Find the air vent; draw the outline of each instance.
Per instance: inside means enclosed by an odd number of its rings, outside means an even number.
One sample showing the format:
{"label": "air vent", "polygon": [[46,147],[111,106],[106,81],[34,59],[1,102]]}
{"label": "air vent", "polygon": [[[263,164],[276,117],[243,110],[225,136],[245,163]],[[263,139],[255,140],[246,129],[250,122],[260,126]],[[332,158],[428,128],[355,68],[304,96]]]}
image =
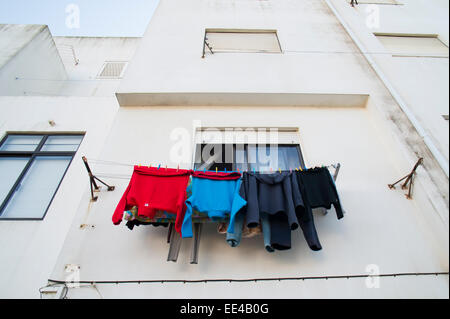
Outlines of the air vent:
{"label": "air vent", "polygon": [[98,78],[121,78],[125,68],[127,64],[127,62],[106,62],[103,66]]}

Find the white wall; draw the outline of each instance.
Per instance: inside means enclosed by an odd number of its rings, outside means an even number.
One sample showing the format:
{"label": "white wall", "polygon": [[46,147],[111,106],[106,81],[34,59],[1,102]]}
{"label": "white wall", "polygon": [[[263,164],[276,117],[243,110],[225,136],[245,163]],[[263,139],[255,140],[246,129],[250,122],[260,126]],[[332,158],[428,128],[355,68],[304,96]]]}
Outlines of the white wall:
{"label": "white wall", "polygon": [[[117,100],[111,96],[119,81],[98,81],[94,79],[104,60],[129,59],[138,40],[100,40],[73,38],[56,38],[57,44],[74,45],[81,64],[72,66],[70,60],[63,59],[69,79],[58,93],[69,97],[0,97],[0,133],[11,131],[87,131],[86,136],[43,222],[16,222],[0,221],[1,259],[9,262],[0,264],[0,297],[38,297],[38,288],[50,279],[66,280],[65,264],[80,265],[81,280],[108,280],[233,278],[355,274],[364,273],[368,264],[378,264],[382,273],[448,271],[448,181],[413,127],[326,4],[322,1],[174,0],[162,0],[118,90],[117,96],[122,105],[133,105],[141,93],[152,103],[152,93],[168,93],[161,98],[186,102],[175,106],[165,103],[118,108]],[[94,173],[111,176],[104,179],[117,187],[114,192],[101,191],[97,203],[90,203],[87,176],[80,159],[81,155],[129,165],[137,163],[177,165],[169,162],[170,134],[177,127],[191,128],[192,120],[200,120],[204,126],[298,127],[301,134],[301,147],[308,165],[340,162],[342,166],[337,185],[347,214],[343,220],[337,221],[334,212],[317,218],[317,226],[324,250],[311,252],[298,231],[293,234],[293,250],[270,255],[263,250],[261,238],[246,239],[238,249],[230,248],[212,224],[204,228],[198,265],[189,265],[189,239],[184,242],[178,263],[167,263],[166,229],[141,226],[131,232],[123,225],[117,227],[112,224],[111,215],[128,182],[132,167],[125,165],[92,165]],[[90,287],[69,290],[69,297],[246,297],[275,297],[328,297],[396,297],[448,297],[448,276],[383,279],[379,290],[368,290],[362,281],[315,281],[299,286],[291,282],[239,285],[217,284],[180,287],[182,285],[126,286],[101,286],[98,291]],[[283,54],[209,54],[201,60],[204,28],[277,28]],[[309,94],[340,102],[316,107],[308,106],[304,99],[294,106],[267,105],[257,106],[254,99],[245,105],[218,106],[224,93],[291,93],[303,97]],[[425,158],[424,166],[419,169],[412,201],[406,200],[402,190],[389,190],[387,184],[406,174],[420,155]],[[172,99],[172,93],[217,93],[210,106],[198,106],[182,94]],[[343,96],[369,97],[366,107],[342,107]],[[58,123],[53,129],[47,125],[50,119]],[[80,229],[81,223],[95,226]],[[185,162],[180,167],[191,167],[191,162]],[[360,17],[355,11],[353,19],[360,21]],[[367,36],[378,45],[377,39]]]}
{"label": "white wall", "polygon": [[[106,179],[116,186],[115,192],[101,192],[97,202],[90,206],[87,192],[79,205],[76,218],[51,278],[64,281],[67,275],[63,268],[67,264],[80,265],[80,280],[208,279],[215,278],[248,278],[341,275],[366,273],[366,265],[378,264],[381,273],[448,271],[448,228],[426,198],[420,183],[416,183],[413,200],[406,200],[402,190],[389,190],[387,185],[405,172],[405,162],[400,151],[391,148],[389,135],[380,130],[383,126],[372,114],[374,106],[369,103],[368,108],[275,107],[253,107],[128,107],[120,109],[100,159],[124,164],[165,165],[176,167],[177,163],[170,163],[169,152],[175,141],[170,140],[170,132],[180,127],[192,132],[192,121],[200,119],[203,126],[212,127],[240,126],[245,127],[299,127],[301,147],[308,166],[339,162],[343,165],[336,183],[347,215],[339,222],[333,210],[326,216],[316,215],[316,223],[323,249],[320,253],[309,250],[300,232],[293,232],[293,246],[291,250],[269,254],[264,249],[261,237],[243,240],[238,248],[229,248],[223,235],[217,234],[214,224],[206,225],[202,236],[198,265],[189,265],[190,239],[184,240],[177,264],[167,261],[168,245],[166,241],[167,229],[140,226],[131,231],[124,225],[114,226],[111,220],[112,213],[128,183],[133,167],[117,165],[93,165],[94,171],[111,177]],[[97,285],[102,297],[136,298],[143,297],[157,298],[254,297],[274,298],[329,297],[448,297],[448,276],[434,278],[382,279],[381,289],[368,289],[363,280],[329,280],[325,282],[229,283],[186,285],[170,284],[130,285]],[[70,289],[69,297],[101,297],[94,288]],[[84,222],[96,227],[82,230],[78,227]],[[181,163],[181,167],[190,167],[190,163]],[[420,172],[417,181],[423,179]]]}
{"label": "white wall", "polygon": [[[155,13],[117,92],[119,102],[122,106],[151,105],[155,93],[307,93],[330,94],[369,94],[375,100],[383,117],[392,124],[390,129],[401,137],[403,143],[418,157],[423,156],[444,200],[448,198],[448,178],[408,118],[379,78],[325,1],[293,1],[199,0],[190,2],[174,0],[161,1]],[[204,29],[213,28],[277,29],[283,53],[279,54],[224,53],[207,54],[205,58],[201,58]],[[364,24],[357,12],[344,1],[333,1],[347,20],[360,26]],[[446,150],[446,138],[442,136],[447,124],[440,116],[434,118],[440,125],[426,125],[428,130],[434,129],[442,152]],[[364,25],[358,35],[371,43],[369,49],[378,52],[383,49],[380,43]],[[442,93],[433,96],[432,100],[441,105],[449,91],[444,89]],[[430,88],[431,93],[443,88],[446,82],[445,78],[440,84]],[[379,59],[387,59],[386,55],[380,55]],[[416,90],[418,96],[422,90]],[[415,163],[411,157],[411,166]],[[161,105],[171,105],[165,102]]]}
{"label": "white wall", "polygon": [[[131,62],[118,91],[118,96],[133,93],[166,92],[232,92],[297,93],[301,92],[316,93],[360,93],[367,90],[370,81],[367,73],[370,69],[359,54],[336,54],[332,52],[356,52],[356,48],[349,36],[345,34],[326,4],[321,1],[251,1],[235,0],[231,1],[215,0],[182,1],[166,0],[160,2],[132,62]],[[205,28],[276,29],[283,50],[283,54],[221,53],[212,54],[207,53],[205,59],[201,58]],[[355,82],[350,74],[365,74]]]}
{"label": "white wall", "polygon": [[[374,32],[417,34],[437,34],[442,41],[448,45],[449,39],[449,18],[448,14],[449,6],[449,2],[445,0],[399,0],[400,5],[378,5],[380,22],[379,27],[374,28]],[[362,16],[367,17],[369,4],[360,4],[353,9]]]}
{"label": "white wall", "polygon": [[15,26],[13,25],[0,30],[2,37],[8,38],[13,37],[25,39],[21,46],[16,48],[16,52],[10,55],[7,50],[11,50],[9,43],[5,51],[0,52],[1,57],[0,60],[6,56],[7,62],[0,66],[0,95],[52,95],[57,94],[67,76],[64,66],[59,56],[51,34],[47,26],[34,26],[30,29],[22,25]]}
{"label": "white wall", "polygon": [[[402,98],[407,104],[418,121],[424,128],[426,133],[434,143],[448,164],[449,156],[449,123],[441,116],[449,114],[449,63],[448,56],[443,58],[417,57],[391,57],[390,53],[372,33],[405,34],[436,34],[443,43],[448,46],[449,34],[449,19],[448,14],[449,2],[444,0],[408,0],[400,1],[401,5],[383,5],[373,6],[362,4],[353,8],[338,0],[332,0],[335,6],[353,31],[365,47],[365,52],[369,52],[378,65]],[[369,15],[373,16],[378,11],[373,11],[378,9],[379,19],[379,27],[369,28],[365,21],[371,21]]]}
{"label": "white wall", "polygon": [[[39,298],[39,288],[46,285],[48,277],[54,266],[55,262],[76,212],[82,195],[88,186],[88,176],[81,158],[82,154],[88,157],[97,157],[106,137],[118,106],[115,98],[98,98],[94,99],[71,97],[0,97],[0,138],[10,131],[37,132],[86,132],[85,137],[67,172],[43,221],[14,221],[0,220],[0,298]],[[56,125],[52,128],[47,121],[54,120]]]}
{"label": "white wall", "polygon": [[[43,221],[12,221],[0,220],[1,245],[0,254],[0,298],[39,298],[38,288],[46,284],[50,274],[78,207],[81,196],[88,185],[88,176],[81,159],[82,155],[95,158],[99,153],[118,107],[114,94],[120,79],[99,81],[96,77],[105,61],[130,60],[140,38],[98,38],[58,37],[54,40],[46,26],[7,26],[1,29],[6,47],[11,50],[16,49],[14,54],[3,51],[1,56],[6,61],[0,71],[0,138],[8,132],[86,132],[85,137]],[[73,46],[79,60],[78,66],[67,55],[67,46]],[[25,97],[10,97],[13,95],[41,95]],[[50,119],[56,123],[53,128],[49,124]],[[19,36],[23,36],[23,41],[16,43]],[[10,80],[16,76],[22,80]]]}
{"label": "white wall", "polygon": [[[128,280],[281,277],[307,275],[363,274],[368,264],[378,264],[382,273],[448,271],[448,180],[412,125],[324,1],[246,1],[203,0],[193,1],[163,0],[160,4],[120,86],[117,96],[121,106],[100,158],[123,165],[94,165],[94,171],[108,177],[117,187],[115,192],[102,192],[97,203],[90,205],[87,190],[79,206],[77,215],[51,277],[57,280],[66,280],[65,264],[79,264],[81,280]],[[191,130],[192,120],[200,120],[204,126],[281,127],[298,127],[301,135],[301,147],[308,166],[340,162],[342,166],[337,185],[348,216],[338,222],[333,212],[325,216],[317,216],[317,227],[324,249],[318,253],[309,250],[299,232],[293,233],[293,249],[271,255],[264,251],[261,238],[245,239],[239,248],[231,249],[212,224],[205,227],[200,248],[199,265],[189,265],[189,239],[184,244],[177,263],[167,263],[166,229],[141,226],[131,232],[124,226],[112,226],[111,215],[131,176],[132,164],[176,166],[169,161],[170,133],[179,126]],[[341,281],[311,282],[300,287],[294,283],[190,285],[180,289],[180,285],[126,286],[122,285],[102,286],[98,290],[88,287],[70,290],[69,297],[121,296],[126,297],[242,297],[246,292],[248,297],[339,296],[344,289],[346,297],[448,297],[448,276],[433,278],[385,279],[381,289],[369,291],[360,280],[346,284]],[[201,58],[204,28],[261,28],[278,30],[283,54],[233,54],[219,53]],[[294,107],[280,104],[257,106],[257,100],[246,100],[240,107],[232,97],[241,93],[261,97],[261,93],[294,93],[301,98]],[[334,96],[342,102],[342,93],[369,97],[366,107],[342,107],[341,103],[330,103],[321,107],[307,106],[301,93],[315,93],[332,101]],[[389,190],[387,185],[408,172],[419,156],[425,157],[424,166],[419,168],[412,201],[406,200],[402,190]],[[193,102],[193,93],[204,93],[202,106]],[[84,223],[96,226],[81,230],[79,226]],[[184,162],[179,167],[191,167],[191,162]]]}
{"label": "white wall", "polygon": [[[119,85],[121,79],[100,79],[97,77],[106,61],[130,61],[139,43],[141,38],[131,38],[119,37],[115,38],[95,37],[55,37],[54,39],[68,74],[68,78],[59,94],[65,96],[97,96],[102,97],[109,96],[113,96]],[[75,65],[72,48],[79,63]]]}

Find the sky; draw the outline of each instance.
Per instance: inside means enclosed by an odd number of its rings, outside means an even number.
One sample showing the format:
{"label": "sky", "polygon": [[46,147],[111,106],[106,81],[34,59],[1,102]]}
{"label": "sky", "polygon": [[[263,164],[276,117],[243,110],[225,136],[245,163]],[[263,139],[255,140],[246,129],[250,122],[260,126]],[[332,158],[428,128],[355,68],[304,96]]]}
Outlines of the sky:
{"label": "sky", "polygon": [[0,0],[0,24],[47,24],[53,36],[125,36],[129,37],[136,36],[142,36],[158,4],[159,0],[40,0]]}

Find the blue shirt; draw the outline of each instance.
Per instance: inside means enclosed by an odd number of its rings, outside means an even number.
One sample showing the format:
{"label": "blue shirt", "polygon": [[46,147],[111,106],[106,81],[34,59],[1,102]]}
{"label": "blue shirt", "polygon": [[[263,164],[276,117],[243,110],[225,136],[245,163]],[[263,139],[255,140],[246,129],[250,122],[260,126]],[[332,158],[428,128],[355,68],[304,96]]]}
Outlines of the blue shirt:
{"label": "blue shirt", "polygon": [[181,230],[182,232],[182,237],[192,237],[192,211],[194,209],[201,213],[205,213],[212,219],[222,219],[228,216],[230,217],[228,232],[234,233],[234,222],[236,215],[241,208],[245,206],[247,202],[239,195],[241,180],[215,180],[204,178],[192,177],[192,194],[186,201],[187,208]]}

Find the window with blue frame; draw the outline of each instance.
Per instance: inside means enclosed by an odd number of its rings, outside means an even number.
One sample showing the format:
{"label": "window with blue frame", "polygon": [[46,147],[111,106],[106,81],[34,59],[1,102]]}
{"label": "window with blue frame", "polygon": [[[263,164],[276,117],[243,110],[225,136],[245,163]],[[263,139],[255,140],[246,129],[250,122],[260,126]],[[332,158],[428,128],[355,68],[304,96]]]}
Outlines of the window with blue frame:
{"label": "window with blue frame", "polygon": [[5,135],[0,144],[0,219],[7,220],[42,220],[46,213],[75,154],[84,136],[83,134],[14,134]]}

